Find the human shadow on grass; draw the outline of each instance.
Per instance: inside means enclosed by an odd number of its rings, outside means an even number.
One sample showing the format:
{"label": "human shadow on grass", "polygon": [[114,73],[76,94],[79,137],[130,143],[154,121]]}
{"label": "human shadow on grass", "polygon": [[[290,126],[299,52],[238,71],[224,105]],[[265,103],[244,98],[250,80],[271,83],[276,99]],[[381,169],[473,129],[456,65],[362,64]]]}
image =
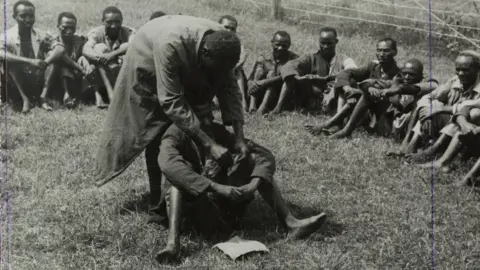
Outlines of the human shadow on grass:
{"label": "human shadow on grass", "polygon": [[121,215],[127,215],[133,212],[141,213],[145,213],[149,212],[150,208],[150,193],[146,192],[127,201],[122,205],[121,206],[120,205],[118,210]]}

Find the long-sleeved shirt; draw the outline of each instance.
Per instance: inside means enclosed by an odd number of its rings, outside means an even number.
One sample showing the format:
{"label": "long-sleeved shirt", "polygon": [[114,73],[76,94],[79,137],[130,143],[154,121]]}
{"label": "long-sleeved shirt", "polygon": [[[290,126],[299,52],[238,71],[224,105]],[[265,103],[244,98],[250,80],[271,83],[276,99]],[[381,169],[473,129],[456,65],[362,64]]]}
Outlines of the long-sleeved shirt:
{"label": "long-sleeved shirt", "polygon": [[114,89],[114,96],[107,113],[96,156],[96,167],[95,178],[98,184],[107,182],[123,172],[128,166],[156,136],[161,135],[172,122],[189,135],[196,135],[200,128],[199,118],[212,117],[212,98],[217,95],[224,124],[229,125],[235,121],[244,122],[244,116],[241,95],[232,70],[226,77],[216,77],[210,82],[200,67],[199,54],[201,42],[207,32],[225,29],[221,25],[211,20],[180,15],[167,15],[147,23],[140,28],[130,44]]}
{"label": "long-sleeved shirt", "polygon": [[[160,166],[166,178],[171,184],[193,196],[197,196],[206,192],[212,181],[202,175],[205,158],[205,154],[201,147],[196,145],[194,141],[188,135],[175,125],[171,125],[162,137],[159,159]],[[273,176],[275,172],[275,160],[270,151],[252,141],[248,141],[250,149],[250,158],[246,160],[245,166],[236,168],[239,174],[234,174],[238,179],[231,179],[225,184],[231,184],[237,186],[246,184],[254,177],[259,177],[264,180],[269,182],[273,181]],[[235,135],[227,130],[222,125],[214,124],[212,130],[218,143],[232,152],[235,140]],[[167,192],[167,190],[162,190],[162,192]]]}

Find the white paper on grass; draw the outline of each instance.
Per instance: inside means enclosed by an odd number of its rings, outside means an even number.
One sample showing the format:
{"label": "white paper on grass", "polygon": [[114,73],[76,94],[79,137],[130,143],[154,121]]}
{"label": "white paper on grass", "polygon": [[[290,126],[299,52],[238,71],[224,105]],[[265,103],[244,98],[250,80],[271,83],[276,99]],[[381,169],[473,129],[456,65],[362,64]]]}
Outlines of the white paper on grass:
{"label": "white paper on grass", "polygon": [[253,252],[265,252],[269,253],[269,249],[263,244],[257,241],[245,240],[237,236],[236,236],[226,242],[220,243],[213,246],[212,248],[217,248],[229,256],[232,260],[236,260],[240,256]]}

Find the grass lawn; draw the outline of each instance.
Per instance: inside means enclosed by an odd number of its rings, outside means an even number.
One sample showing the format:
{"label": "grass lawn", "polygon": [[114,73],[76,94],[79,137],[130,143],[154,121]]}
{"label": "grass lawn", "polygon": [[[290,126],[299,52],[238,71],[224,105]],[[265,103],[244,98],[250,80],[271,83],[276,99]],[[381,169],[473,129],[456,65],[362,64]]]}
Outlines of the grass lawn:
{"label": "grass lawn", "polygon": [[[182,235],[184,261],[175,267],[186,269],[426,269],[432,266],[432,177],[434,182],[435,238],[435,269],[480,269],[480,198],[477,190],[469,188],[456,189],[449,185],[464,174],[472,164],[458,165],[454,173],[444,174],[405,165],[398,161],[384,159],[383,153],[397,145],[391,140],[375,137],[358,130],[349,140],[329,141],[322,137],[315,138],[303,131],[303,124],[323,121],[326,117],[301,115],[293,113],[280,116],[272,121],[252,116],[247,117],[246,136],[271,149],[277,160],[276,178],[283,193],[299,216],[324,211],[328,214],[328,223],[321,232],[304,241],[291,243],[284,240],[284,234],[271,210],[259,198],[249,208],[243,229],[237,235],[265,243],[271,251],[269,255],[255,255],[234,263],[211,247],[215,244],[191,234]],[[0,269],[25,269],[164,269],[153,260],[166,242],[166,231],[161,227],[147,223],[149,216],[141,211],[123,211],[124,203],[141,200],[148,189],[146,167],[142,156],[135,161],[123,175],[101,188],[96,188],[91,177],[97,141],[106,112],[92,107],[82,107],[71,111],[62,109],[52,112],[45,112],[38,108],[25,116],[10,111],[1,118],[6,122],[9,148],[1,153],[7,158],[7,183],[1,189],[2,202],[9,198],[10,234],[7,235],[6,205],[2,204],[1,227],[3,264]],[[74,11],[79,19],[79,31],[84,32],[100,23],[102,9],[112,3],[124,11],[124,24],[139,28],[154,10],[200,16],[215,19],[225,13],[233,13],[240,21],[239,35],[250,53],[249,68],[256,55],[270,51],[268,42],[275,30],[284,29],[292,34],[295,52],[302,53],[315,50],[317,38],[298,28],[261,18],[245,9],[239,15],[226,4],[210,5],[211,1],[175,0],[151,0],[139,2],[123,0],[101,2],[85,1],[36,0],[38,27],[55,31],[56,15],[62,11]],[[373,58],[375,39],[361,36],[342,37],[338,49],[354,58],[359,65]],[[453,63],[448,59],[437,57],[432,59],[433,75],[443,82],[453,75]],[[415,56],[424,62],[428,70],[428,48],[422,45],[412,48],[403,48],[400,43],[399,62]],[[11,13],[12,1],[7,1],[8,27],[12,26]]]}

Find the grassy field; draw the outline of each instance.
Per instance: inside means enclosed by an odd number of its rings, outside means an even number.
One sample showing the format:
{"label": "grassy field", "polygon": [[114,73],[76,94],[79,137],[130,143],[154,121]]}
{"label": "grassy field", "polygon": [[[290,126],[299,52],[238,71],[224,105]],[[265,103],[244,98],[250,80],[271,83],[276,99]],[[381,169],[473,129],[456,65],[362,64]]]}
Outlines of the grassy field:
{"label": "grassy field", "polygon": [[[469,188],[455,189],[449,185],[465,173],[469,165],[459,165],[455,173],[441,174],[404,165],[398,161],[383,159],[383,153],[396,146],[392,141],[356,132],[352,139],[336,141],[310,137],[302,128],[304,123],[321,122],[324,118],[292,113],[270,121],[251,116],[247,118],[246,135],[272,150],[277,159],[277,180],[282,191],[299,215],[325,211],[329,216],[329,222],[322,231],[307,240],[294,243],[285,242],[283,232],[267,205],[257,199],[249,209],[243,229],[237,233],[245,238],[258,240],[266,244],[272,253],[265,255],[256,255],[235,263],[210,247],[214,244],[189,233],[182,237],[184,259],[179,268],[187,269],[429,269],[432,264],[432,214],[431,181],[434,176],[435,208],[435,269],[480,269],[480,198],[477,191]],[[8,170],[7,185],[1,188],[2,202],[9,193],[10,234],[7,239],[4,204],[1,219],[3,264],[0,269],[164,269],[152,259],[166,241],[166,230],[147,223],[149,216],[141,211],[124,211],[123,204],[141,200],[148,189],[146,170],[143,157],[137,159],[121,177],[101,188],[95,188],[92,180],[93,156],[105,113],[89,106],[71,111],[61,110],[48,113],[36,108],[27,117],[9,111],[1,120],[7,123],[8,149],[2,151]],[[226,13],[233,13],[240,21],[239,35],[251,56],[247,66],[251,66],[254,56],[270,51],[268,41],[275,30],[284,29],[292,34],[294,51],[302,54],[316,49],[316,37],[299,28],[264,19],[250,9],[234,7],[209,1],[175,0],[153,0],[138,2],[122,0],[102,2],[86,1],[37,0],[37,27],[54,31],[57,14],[62,11],[73,11],[78,15],[80,32],[84,32],[100,22],[102,8],[113,3],[124,11],[125,24],[139,28],[154,10],[194,15],[214,19]],[[375,41],[361,35],[341,36],[338,49],[353,57],[361,65],[373,58]],[[435,56],[432,60],[433,74],[443,82],[454,73],[450,59]],[[428,51],[423,44],[407,48],[400,45],[399,62],[416,56],[428,66]],[[13,1],[8,1],[7,10],[10,19]],[[8,20],[8,26],[12,26],[14,21]]]}

